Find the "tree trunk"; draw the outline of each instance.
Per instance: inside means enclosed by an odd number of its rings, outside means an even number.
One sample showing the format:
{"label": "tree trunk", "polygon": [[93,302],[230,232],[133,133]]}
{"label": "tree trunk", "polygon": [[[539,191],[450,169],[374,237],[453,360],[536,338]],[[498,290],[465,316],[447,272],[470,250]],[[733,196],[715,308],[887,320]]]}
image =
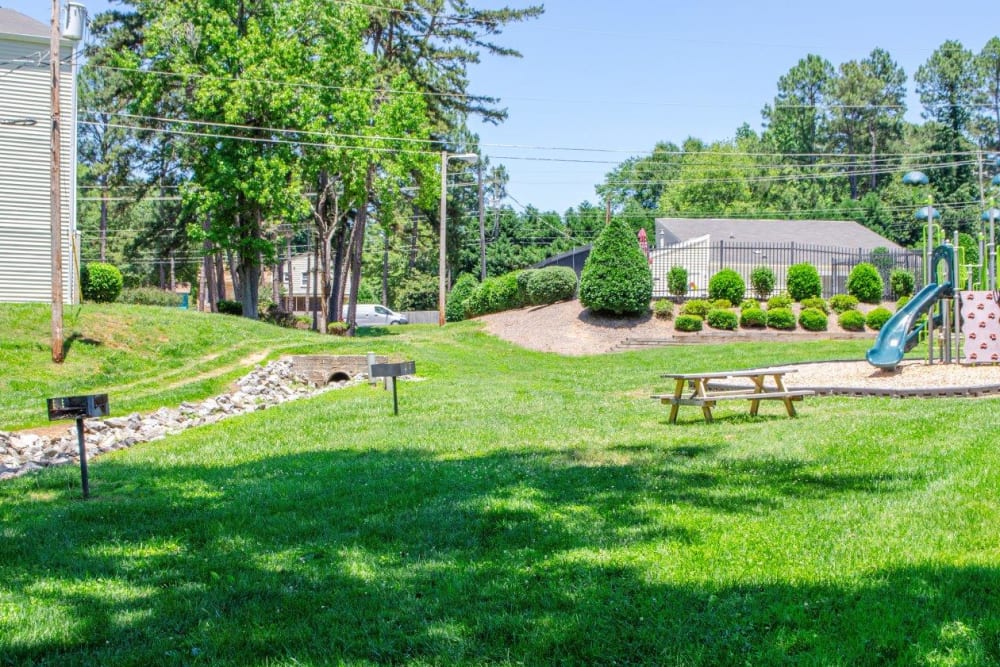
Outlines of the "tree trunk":
{"label": "tree trunk", "polygon": [[217,248],[214,257],[214,277],[217,285],[216,294],[216,307],[219,300],[226,300],[227,294],[225,284],[225,265],[222,254]]}
{"label": "tree trunk", "polygon": [[363,249],[368,207],[369,206],[375,169],[375,164],[370,164],[366,176],[365,193],[357,214],[354,227],[351,234],[350,255],[351,280],[348,301],[348,320],[349,324],[348,335],[354,337],[356,328],[355,322],[356,316],[357,297],[361,275]]}

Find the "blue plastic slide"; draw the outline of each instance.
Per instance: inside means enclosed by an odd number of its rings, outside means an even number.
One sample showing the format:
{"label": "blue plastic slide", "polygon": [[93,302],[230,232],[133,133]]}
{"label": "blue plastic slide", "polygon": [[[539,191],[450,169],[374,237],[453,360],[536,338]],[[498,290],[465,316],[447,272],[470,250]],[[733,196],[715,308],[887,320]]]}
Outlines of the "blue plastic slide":
{"label": "blue plastic slide", "polygon": [[950,282],[928,284],[890,318],[881,329],[872,348],[866,354],[867,361],[878,368],[892,370],[902,361],[904,354],[916,344],[923,326],[915,326],[920,316],[931,309],[936,301],[943,296],[951,293],[952,287]]}

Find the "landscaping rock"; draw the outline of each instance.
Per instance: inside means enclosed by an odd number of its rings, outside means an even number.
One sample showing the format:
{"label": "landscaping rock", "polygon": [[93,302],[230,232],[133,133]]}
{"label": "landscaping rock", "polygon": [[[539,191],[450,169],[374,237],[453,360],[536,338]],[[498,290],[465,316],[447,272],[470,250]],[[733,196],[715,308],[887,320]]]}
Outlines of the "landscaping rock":
{"label": "landscaping rock", "polygon": [[[236,382],[238,389],[229,394],[223,394],[198,403],[185,401],[177,409],[161,408],[144,417],[136,412],[127,416],[84,420],[84,439],[88,457],[163,438],[193,427],[213,424],[223,419],[366,381],[367,377],[361,373],[350,382],[340,382],[320,387],[295,372],[294,364],[287,360],[280,360],[263,367],[258,365],[247,375]],[[79,462],[78,441],[74,425],[64,436],[54,438],[28,433],[12,433],[0,431],[0,481],[13,478],[48,466]]]}

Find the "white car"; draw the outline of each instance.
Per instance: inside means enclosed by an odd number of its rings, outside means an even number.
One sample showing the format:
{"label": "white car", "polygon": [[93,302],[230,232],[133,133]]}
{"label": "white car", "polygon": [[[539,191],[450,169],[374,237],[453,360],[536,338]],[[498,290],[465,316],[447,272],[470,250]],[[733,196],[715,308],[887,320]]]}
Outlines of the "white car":
{"label": "white car", "polygon": [[[395,312],[384,306],[377,304],[359,304],[356,305],[355,321],[357,326],[379,326],[401,324],[407,324],[408,320],[406,316]],[[345,322],[348,316],[348,306],[343,306],[343,316]]]}

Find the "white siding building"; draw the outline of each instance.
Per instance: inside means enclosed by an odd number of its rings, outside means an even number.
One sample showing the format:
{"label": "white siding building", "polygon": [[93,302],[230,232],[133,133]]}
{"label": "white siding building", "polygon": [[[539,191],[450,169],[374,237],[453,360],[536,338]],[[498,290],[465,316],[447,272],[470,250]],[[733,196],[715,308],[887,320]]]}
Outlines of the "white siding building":
{"label": "white siding building", "polygon": [[[0,302],[51,302],[50,138],[51,130],[50,27],[16,11],[0,8]],[[59,57],[62,63],[60,86],[61,138],[62,259],[64,301],[70,304],[77,301],[79,268],[76,251],[76,102],[74,68],[76,42],[63,38]]]}

